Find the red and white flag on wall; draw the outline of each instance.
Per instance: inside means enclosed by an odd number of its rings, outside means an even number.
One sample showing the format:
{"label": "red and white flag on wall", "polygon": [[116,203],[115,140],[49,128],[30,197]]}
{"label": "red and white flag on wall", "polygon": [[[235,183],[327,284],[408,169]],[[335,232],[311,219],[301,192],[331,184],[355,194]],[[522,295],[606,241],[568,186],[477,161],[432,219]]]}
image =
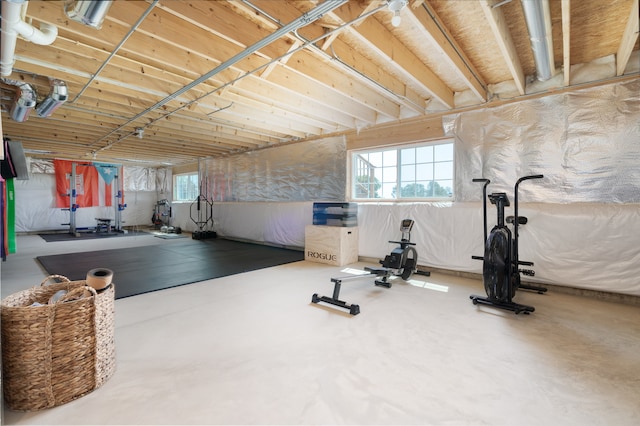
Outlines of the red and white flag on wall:
{"label": "red and white flag on wall", "polygon": [[72,173],[73,163],[76,163],[75,181],[76,199],[75,203],[80,207],[89,207],[98,205],[97,189],[98,174],[96,168],[90,162],[86,163],[81,163],[68,160],[64,160],[54,159],[54,166],[56,182],[56,207],[61,208],[69,208],[71,192],[70,189],[70,177]]}
{"label": "red and white flag on wall", "polygon": [[[113,202],[114,196],[120,188],[113,188],[114,179],[118,174],[121,169],[120,165],[107,163],[89,162],[84,163],[76,162],[76,180],[75,184],[76,194],[76,204],[80,207],[105,206],[113,206]],[[54,165],[56,180],[56,207],[61,208],[69,208],[70,204],[70,178],[74,161],[54,159]],[[121,198],[120,203],[124,202]],[[122,182],[121,178],[118,182]]]}

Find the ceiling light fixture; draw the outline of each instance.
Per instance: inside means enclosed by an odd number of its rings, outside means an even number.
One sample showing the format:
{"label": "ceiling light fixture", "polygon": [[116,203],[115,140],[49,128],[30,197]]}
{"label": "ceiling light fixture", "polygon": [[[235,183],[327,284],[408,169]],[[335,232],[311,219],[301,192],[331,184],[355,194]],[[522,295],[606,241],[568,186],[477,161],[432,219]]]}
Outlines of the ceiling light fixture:
{"label": "ceiling light fixture", "polygon": [[400,13],[403,8],[408,4],[408,0],[388,0],[388,9],[394,13],[393,19],[392,17],[391,23],[394,27],[398,27],[401,22],[401,18]]}
{"label": "ceiling light fixture", "polygon": [[140,127],[136,127],[135,130],[134,135],[138,137],[140,139],[142,139],[144,135],[144,128]]}

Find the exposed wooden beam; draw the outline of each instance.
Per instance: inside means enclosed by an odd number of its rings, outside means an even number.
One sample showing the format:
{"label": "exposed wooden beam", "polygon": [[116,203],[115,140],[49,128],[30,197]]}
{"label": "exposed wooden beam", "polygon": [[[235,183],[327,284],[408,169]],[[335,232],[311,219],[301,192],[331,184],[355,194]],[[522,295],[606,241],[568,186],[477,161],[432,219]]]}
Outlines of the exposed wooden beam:
{"label": "exposed wooden beam", "polygon": [[640,15],[639,8],[639,0],[633,0],[632,6],[630,12],[625,28],[625,30],[616,55],[616,75],[619,76],[623,74],[634,47],[640,31],[639,16]]}
{"label": "exposed wooden beam", "polygon": [[437,15],[434,9],[427,2],[413,3],[411,10],[410,8],[405,15],[416,28],[425,29],[419,33],[434,46],[474,94],[483,102],[487,102],[487,95],[486,84],[482,79],[470,60],[465,54],[463,50],[456,42],[454,38],[444,24]]}
{"label": "exposed wooden beam", "polygon": [[419,114],[424,114],[426,107],[425,98],[410,87],[403,81],[390,73],[365,57],[362,53],[350,46],[340,39],[336,39],[328,52],[334,60],[339,62],[349,73],[352,77],[365,81],[377,90],[381,96],[387,96],[409,109]]}
{"label": "exposed wooden beam", "polygon": [[[292,57],[286,57],[286,64],[281,62],[285,67],[270,67],[271,71],[267,76],[269,81],[274,81],[273,71],[278,70],[290,69],[295,72],[313,78],[307,81],[306,85],[312,84],[313,80],[325,87],[321,91],[330,97],[333,91],[335,97],[348,96],[365,107],[374,109],[378,113],[393,118],[397,118],[399,114],[399,107],[388,100],[379,99],[375,102],[370,101],[375,95],[372,90],[362,85],[345,80],[341,71],[331,64],[316,57],[305,50],[301,50]],[[262,49],[255,55],[236,66],[246,72],[262,64],[257,63],[256,57],[260,56],[265,61],[274,59],[294,50],[291,44],[301,41],[288,36]],[[264,25],[256,26],[252,32],[237,31],[238,28],[247,26],[246,20],[243,24],[239,22],[231,28],[225,38],[234,38],[239,45],[248,45],[272,33],[277,26],[272,22],[270,26]],[[301,12],[291,5],[286,5],[280,2],[259,2],[254,2],[262,9],[274,16],[283,16],[282,21],[286,23],[300,16]],[[192,50],[196,51],[201,48],[196,45],[191,45]],[[152,24],[146,23],[145,28]],[[155,29],[154,34],[161,30]],[[238,8],[243,5],[233,5]],[[243,80],[242,84],[249,84]],[[307,95],[312,99],[313,95]]]}
{"label": "exposed wooden beam", "polygon": [[[292,56],[293,55],[285,56],[285,57],[278,61],[273,62],[270,64],[260,73],[260,77],[267,79],[269,75],[274,68],[280,64],[285,65]],[[298,49],[302,45],[302,41],[296,39],[292,44],[288,52],[291,53]]]}
{"label": "exposed wooden beam", "polygon": [[480,4],[486,17],[498,45],[518,91],[521,95],[525,95],[525,76],[516,49],[503,13],[500,7],[493,7],[493,1],[489,0],[480,0]]}
{"label": "exposed wooden beam", "polygon": [[[15,72],[7,79],[31,83],[40,102],[51,89],[49,78],[65,80],[70,98],[49,118],[41,118],[33,111],[26,122],[16,122],[7,115],[15,101],[16,85],[1,84],[0,102],[4,132],[38,155],[84,159],[96,152],[96,160],[120,162],[130,159],[152,166],[161,163],[186,163],[198,157],[219,156],[339,135],[347,137],[349,147],[395,144],[441,137],[441,115],[503,104],[500,102],[533,99],[526,93],[524,70],[529,74],[532,64],[519,0],[497,7],[503,0],[409,0],[400,28],[391,28],[386,0],[351,0],[332,13],[266,45],[195,86],[190,84],[327,0],[217,0],[161,1],[129,37],[129,32],[149,6],[151,0],[114,2],[100,31],[66,18],[63,0],[29,2],[26,19],[36,27],[44,22],[57,26],[59,35],[51,45],[43,46],[17,39]],[[638,53],[638,0],[552,0],[557,43],[562,12],[564,86],[535,94],[541,96],[638,78],[636,73],[623,74]],[[585,84],[572,81],[571,67],[616,54],[616,76]],[[506,81],[522,94],[495,97],[486,103],[486,88]],[[469,94],[461,100],[465,107],[426,108],[431,100],[439,106],[438,95],[452,102],[453,90]],[[145,127],[143,140],[133,136],[135,127]],[[99,69],[101,74],[75,99]],[[116,55],[109,55],[126,38]],[[349,29],[333,31],[348,22]]]}
{"label": "exposed wooden beam", "polygon": [[[389,66],[415,84],[420,86],[448,108],[454,108],[453,92],[435,73],[426,66],[380,23],[374,19],[366,19],[357,27],[349,27],[345,30],[359,39],[361,43],[366,45]],[[333,11],[330,15],[335,17],[343,22],[349,22],[349,16],[341,9]]]}
{"label": "exposed wooden beam", "polygon": [[381,125],[377,126],[373,129],[365,129],[355,133],[350,133],[346,135],[347,145],[347,149],[361,149],[376,146],[384,146],[392,144],[405,144],[441,138],[445,137],[441,117],[431,118],[422,116],[417,118],[409,119],[386,125]]}
{"label": "exposed wooden beam", "polygon": [[563,68],[564,86],[570,86],[570,70],[571,66],[570,55],[571,27],[570,23],[571,13],[571,7],[570,0],[562,0],[561,6],[562,20],[563,48]]}
{"label": "exposed wooden beam", "polygon": [[[168,86],[169,91],[173,91],[189,83],[190,79],[148,66],[141,72],[142,64],[130,59],[115,57],[112,61],[112,65],[106,68],[102,76],[98,78],[98,82],[117,84],[130,90],[144,90],[142,86],[146,83],[153,83],[157,88]],[[308,102],[295,109],[282,112],[286,114],[295,115],[299,112],[307,110],[307,114],[316,118],[306,120],[301,116],[292,121],[292,131],[305,121],[316,122],[323,108],[316,108]],[[254,101],[229,94],[226,99],[232,99],[236,102],[253,104],[257,108],[254,116],[259,116],[261,112],[270,108],[268,105],[256,106]],[[241,86],[248,88],[244,92],[249,94],[259,91],[260,86],[265,84],[264,80],[256,78],[251,78],[252,84],[248,86],[246,84]],[[189,94],[193,93],[187,99],[176,99],[184,103],[192,101],[195,97],[204,94],[207,88],[203,87],[206,83],[191,90]],[[56,45],[60,48],[71,51],[77,45],[62,38]],[[105,55],[107,54],[87,46],[83,48],[87,57]],[[168,92],[154,92],[147,88],[145,92],[154,96],[150,103],[155,102],[168,94]],[[281,99],[287,97],[285,93],[272,93],[272,99]],[[313,132],[307,129],[301,133],[294,136],[300,137],[305,134],[318,134],[322,132]],[[57,55],[52,49],[48,54],[53,58]],[[331,124],[327,127],[334,129]],[[353,121],[347,125],[352,126]],[[106,79],[112,74],[112,78]],[[277,126],[278,122],[272,123]],[[157,85],[162,82],[160,86]]]}

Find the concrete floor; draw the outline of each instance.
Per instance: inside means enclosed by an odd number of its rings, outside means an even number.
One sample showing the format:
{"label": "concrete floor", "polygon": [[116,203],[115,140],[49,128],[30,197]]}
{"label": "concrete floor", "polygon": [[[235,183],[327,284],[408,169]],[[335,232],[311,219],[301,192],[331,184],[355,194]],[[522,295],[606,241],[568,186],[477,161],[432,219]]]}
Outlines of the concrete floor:
{"label": "concrete floor", "polygon": [[[354,317],[337,308],[309,303],[313,293],[332,295],[331,277],[348,275],[338,267],[304,261],[118,300],[116,304],[117,373],[101,388],[66,405],[28,414],[4,409],[3,424],[415,424],[438,425],[640,425],[640,307],[552,291],[545,295],[518,292],[516,301],[535,306],[536,312],[527,316],[472,305],[469,294],[484,294],[479,280],[436,274],[429,277],[413,275],[411,285],[397,280],[390,289],[375,287],[369,277],[343,283],[341,298],[360,305],[361,313]],[[40,283],[44,274],[33,259],[37,255],[156,244],[171,244],[175,241],[143,236],[94,241],[45,243],[39,236],[18,237],[18,252],[2,263],[2,297]],[[348,267],[361,268],[367,265],[361,262]]]}

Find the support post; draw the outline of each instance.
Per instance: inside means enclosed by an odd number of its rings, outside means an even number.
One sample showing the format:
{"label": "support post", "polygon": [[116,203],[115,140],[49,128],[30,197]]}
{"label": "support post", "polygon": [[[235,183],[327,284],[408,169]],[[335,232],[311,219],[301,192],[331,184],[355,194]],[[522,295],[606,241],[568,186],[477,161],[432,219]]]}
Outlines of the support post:
{"label": "support post", "polygon": [[77,176],[76,167],[77,165],[74,161],[72,164],[72,169],[70,177],[69,191],[70,209],[69,207],[70,217],[70,223],[69,221],[70,229],[70,233],[75,236],[77,236],[76,219],[75,215],[77,207],[76,201],[77,199],[77,187],[76,174]]}

